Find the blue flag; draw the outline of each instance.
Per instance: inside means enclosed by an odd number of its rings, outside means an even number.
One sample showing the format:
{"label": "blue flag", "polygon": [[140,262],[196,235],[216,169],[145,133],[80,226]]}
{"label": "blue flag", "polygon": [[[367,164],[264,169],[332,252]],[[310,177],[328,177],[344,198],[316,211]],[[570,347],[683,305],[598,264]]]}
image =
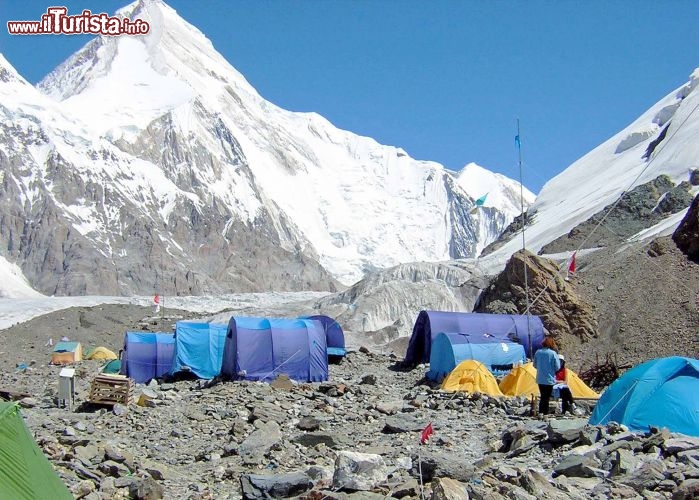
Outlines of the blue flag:
{"label": "blue flag", "polygon": [[519,134],[515,136],[515,143],[518,148],[522,147],[521,146],[520,138]]}
{"label": "blue flag", "polygon": [[488,194],[487,192],[486,194],[481,197],[475,201],[475,205],[478,206],[482,206],[484,203]]}

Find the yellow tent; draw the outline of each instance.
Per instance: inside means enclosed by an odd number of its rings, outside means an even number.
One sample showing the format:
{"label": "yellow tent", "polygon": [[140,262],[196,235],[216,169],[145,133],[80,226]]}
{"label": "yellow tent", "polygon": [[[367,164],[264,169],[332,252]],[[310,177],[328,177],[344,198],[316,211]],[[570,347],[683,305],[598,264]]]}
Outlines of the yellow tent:
{"label": "yellow tent", "polygon": [[97,360],[111,360],[118,359],[118,357],[113,351],[109,350],[104,347],[97,347],[86,355],[84,359]]}
{"label": "yellow tent", "polygon": [[445,391],[456,391],[474,393],[481,393],[493,396],[504,396],[499,388],[495,378],[485,365],[475,360],[465,360],[456,366],[448,376],[442,382],[441,389]]}
{"label": "yellow tent", "polygon": [[[500,383],[499,387],[503,394],[510,396],[531,395],[539,396],[538,386],[536,383],[536,370],[531,362],[523,365],[515,366],[505,378]],[[568,368],[566,368],[567,374],[567,384],[571,391],[573,398],[581,398],[598,399],[600,396],[580,379],[577,374]]]}

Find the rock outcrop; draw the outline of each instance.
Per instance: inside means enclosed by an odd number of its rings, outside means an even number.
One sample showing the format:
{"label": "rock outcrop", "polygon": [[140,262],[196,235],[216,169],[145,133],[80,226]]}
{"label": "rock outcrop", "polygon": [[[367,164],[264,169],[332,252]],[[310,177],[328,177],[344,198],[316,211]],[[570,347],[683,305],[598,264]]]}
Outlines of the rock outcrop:
{"label": "rock outcrop", "polygon": [[673,234],[672,239],[680,250],[687,255],[688,258],[695,262],[699,263],[699,194],[693,201],[684,217]]}
{"label": "rock outcrop", "polygon": [[525,268],[526,273],[530,313],[540,316],[546,328],[557,340],[562,341],[565,334],[571,334],[582,340],[589,340],[597,335],[597,324],[591,307],[576,293],[574,287],[560,275],[558,266],[551,261],[528,252],[518,251],[508,262],[505,268],[483,292],[476,307],[476,312],[526,314],[527,294],[525,288]]}

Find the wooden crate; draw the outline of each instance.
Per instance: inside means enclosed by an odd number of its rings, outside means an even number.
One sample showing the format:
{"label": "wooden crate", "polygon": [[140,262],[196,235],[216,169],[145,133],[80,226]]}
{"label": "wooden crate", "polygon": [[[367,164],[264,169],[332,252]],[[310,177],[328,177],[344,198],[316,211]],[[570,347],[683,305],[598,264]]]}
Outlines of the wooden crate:
{"label": "wooden crate", "polygon": [[90,403],[110,405],[118,404],[128,405],[133,401],[134,391],[134,383],[132,379],[122,375],[109,375],[99,374],[93,379],[90,392]]}

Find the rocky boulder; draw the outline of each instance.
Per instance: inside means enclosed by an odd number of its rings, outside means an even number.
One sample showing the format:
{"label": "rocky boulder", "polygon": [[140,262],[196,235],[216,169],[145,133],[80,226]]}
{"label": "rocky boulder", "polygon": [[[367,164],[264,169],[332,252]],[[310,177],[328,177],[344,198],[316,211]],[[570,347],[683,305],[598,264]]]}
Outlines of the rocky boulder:
{"label": "rocky boulder", "polygon": [[688,258],[699,263],[699,194],[691,204],[687,213],[676,229],[672,236],[673,241],[682,252],[686,254]]}
{"label": "rocky boulder", "polygon": [[531,313],[540,316],[545,326],[557,340],[562,339],[564,334],[571,333],[583,341],[597,336],[597,324],[592,307],[579,296],[571,284],[563,279],[556,264],[549,260],[535,255],[527,251],[519,251],[510,258],[505,268],[482,294],[476,307],[475,312],[522,314],[526,313],[526,292],[524,278],[526,272]]}

